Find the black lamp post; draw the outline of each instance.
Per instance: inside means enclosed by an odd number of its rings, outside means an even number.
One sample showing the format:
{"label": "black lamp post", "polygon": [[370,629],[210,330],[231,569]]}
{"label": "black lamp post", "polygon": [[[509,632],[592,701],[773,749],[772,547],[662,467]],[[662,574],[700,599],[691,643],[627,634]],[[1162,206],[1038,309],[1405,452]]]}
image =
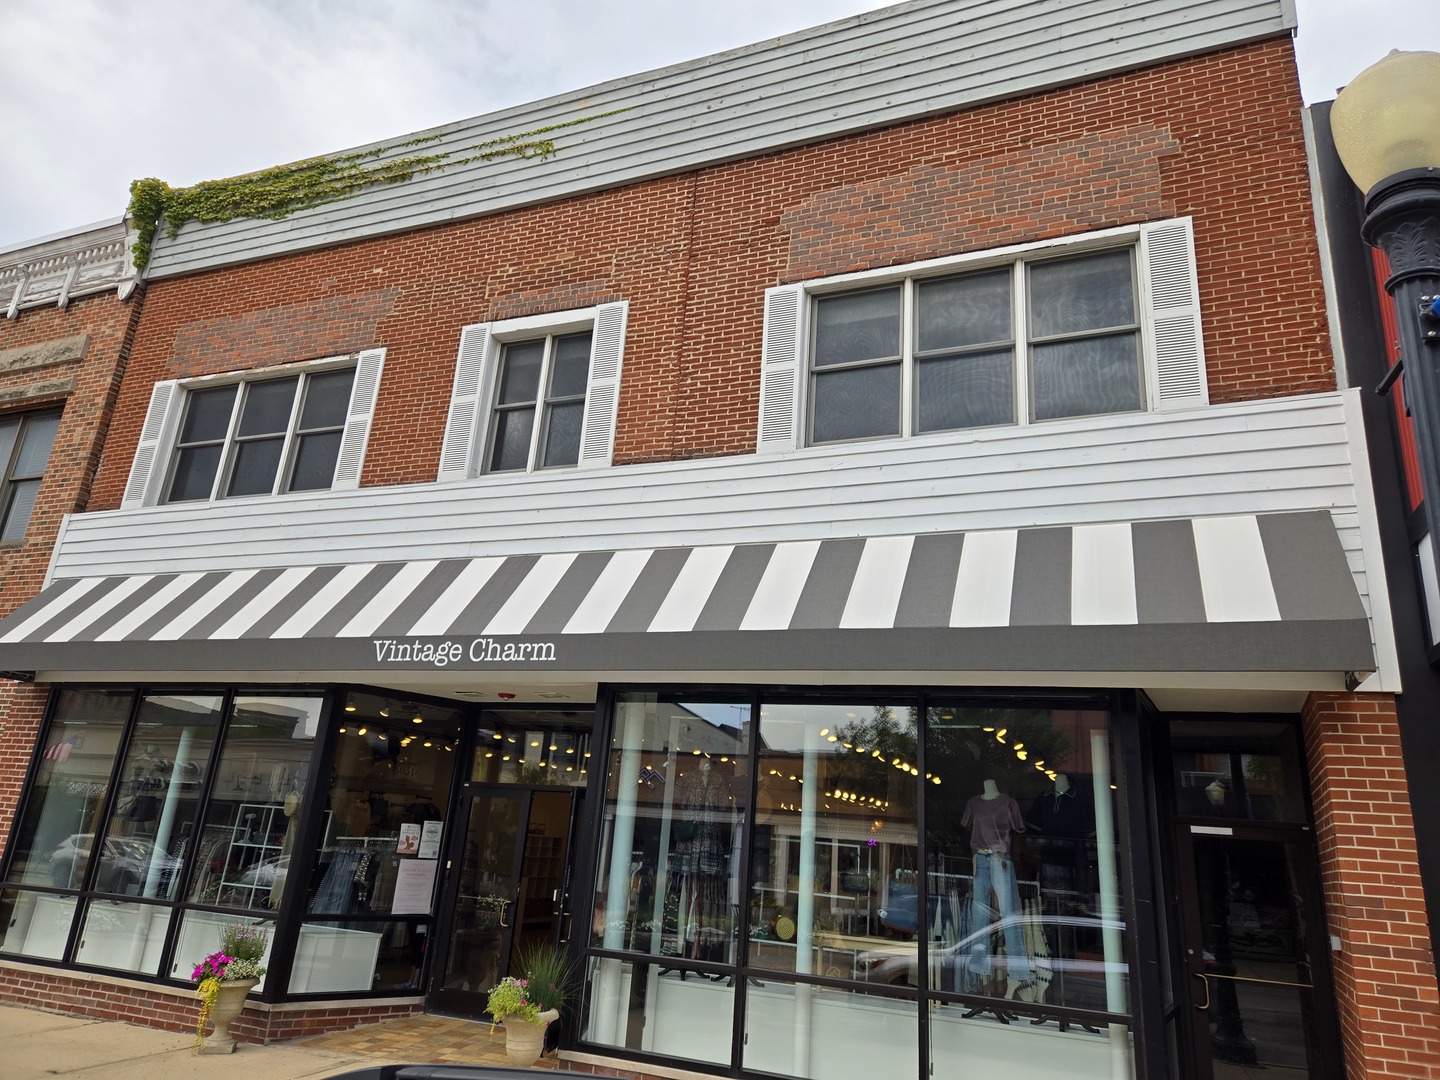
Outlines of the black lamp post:
{"label": "black lamp post", "polygon": [[1406,404],[1412,416],[1418,449],[1426,518],[1433,550],[1440,556],[1440,53],[1395,51],[1360,74],[1338,94],[1331,111],[1331,126],[1337,151],[1352,180],[1366,195],[1362,239],[1386,254],[1392,272],[1385,284],[1397,307]]}

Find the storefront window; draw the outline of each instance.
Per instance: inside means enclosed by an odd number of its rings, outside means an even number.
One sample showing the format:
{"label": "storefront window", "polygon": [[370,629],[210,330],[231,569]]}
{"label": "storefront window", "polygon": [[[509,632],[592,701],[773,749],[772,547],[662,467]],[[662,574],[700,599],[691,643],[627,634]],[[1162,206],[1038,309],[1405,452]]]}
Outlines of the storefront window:
{"label": "storefront window", "polygon": [[478,724],[469,778],[472,782],[567,786],[582,788],[588,783],[591,754],[590,739],[593,723],[593,712],[547,710],[487,711],[482,713]]}
{"label": "storefront window", "polygon": [[[240,694],[232,701],[216,782],[198,844],[196,866],[187,897],[193,903],[260,911],[277,909],[290,880],[289,870],[302,809],[310,790],[311,755],[323,707],[322,697]],[[177,846],[183,853],[184,839]]]}
{"label": "storefront window", "polygon": [[293,993],[414,987],[423,958],[440,855],[440,840],[461,734],[460,712],[452,707],[354,692],[347,696],[340,718],[319,850],[305,870],[309,917],[301,929],[289,989]]}
{"label": "storefront window", "polygon": [[194,826],[199,797],[220,720],[223,697],[219,695],[154,694],[142,697],[126,757],[120,770],[119,796],[102,842],[102,862],[93,887],[102,892],[168,900],[177,897],[182,861]]}
{"label": "storefront window", "polygon": [[1256,821],[1301,823],[1307,821],[1298,749],[1292,725],[1272,722],[1184,721],[1170,723],[1177,809],[1182,816],[1233,818]]}
{"label": "storefront window", "polygon": [[916,816],[918,777],[915,709],[909,705],[788,703],[768,701],[761,706],[759,780],[752,857],[753,881],[749,901],[750,961],[753,966],[835,978],[903,982],[901,967],[893,971],[875,958],[897,940],[915,941],[918,915]]}
{"label": "storefront window", "polygon": [[[23,817],[15,832],[9,879],[18,883],[54,885],[61,888],[78,888],[83,881],[96,834],[102,824],[102,814],[120,742],[134,697],[128,692],[64,691],[58,694],[34,782],[27,796]],[[5,951],[25,951],[15,947],[7,935]]]}
{"label": "storefront window", "polygon": [[[930,906],[922,928],[926,941],[925,973],[932,991],[957,997],[931,1013],[931,1049],[936,1075],[971,1068],[980,1061],[1008,1061],[1040,1074],[1107,1077],[1130,1073],[1129,1028],[1112,1020],[1128,1012],[1129,980],[1115,822],[1115,784],[1111,763],[1108,713],[1099,710],[958,705],[929,707],[925,751],[926,879]],[[1007,1021],[1024,1016],[1030,1038],[1017,1041]]]}
{"label": "storefront window", "polygon": [[[716,987],[712,977],[682,977],[682,967],[735,964],[742,908],[741,844],[748,815],[750,705],[743,700],[631,694],[619,697],[607,768],[602,844],[597,864],[597,889],[591,942],[609,951],[629,951],[667,958],[666,964],[627,964],[617,959],[602,959],[592,972],[586,1038],[602,1044],[638,1047],[641,1037],[650,1044],[691,1042],[693,1049],[718,1039],[729,1047],[734,1013],[726,1004],[697,1011],[690,1000],[697,986]],[[638,1007],[650,1018],[644,1026],[629,1022],[626,1016]]]}

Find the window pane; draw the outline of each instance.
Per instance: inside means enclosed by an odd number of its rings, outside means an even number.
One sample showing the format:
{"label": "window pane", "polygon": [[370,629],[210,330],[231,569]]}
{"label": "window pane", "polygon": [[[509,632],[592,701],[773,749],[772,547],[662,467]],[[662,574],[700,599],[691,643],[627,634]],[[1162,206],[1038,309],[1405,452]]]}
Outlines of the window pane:
{"label": "window pane", "polygon": [[547,467],[575,465],[578,461],[584,411],[583,400],[550,407],[548,411],[547,430],[541,465]]}
{"label": "window pane", "polygon": [[8,467],[20,431],[21,421],[19,417],[13,417],[7,420],[0,418],[0,471]]}
{"label": "window pane", "polygon": [[817,443],[898,434],[901,372],[899,363],[819,373],[813,379],[814,393],[812,440]]}
{"label": "window pane", "polygon": [[[746,762],[750,709],[747,703],[710,699],[685,701],[637,692],[619,698],[606,779],[605,831],[597,864],[596,905],[592,923],[592,942],[605,948],[728,964],[735,963],[739,917],[739,838],[749,792]],[[619,994],[618,983],[596,988],[596,994]],[[606,968],[607,978],[619,978],[619,969]]]}
{"label": "window pane", "polygon": [[538,397],[539,382],[546,344],[543,340],[505,345],[502,352],[500,387],[497,397],[497,404],[512,404],[535,401]]}
{"label": "window pane", "polygon": [[78,888],[109,785],[120,738],[133,698],[129,692],[60,691],[34,783],[14,835],[11,880]]}
{"label": "window pane", "polygon": [[1303,794],[1302,772],[1292,727],[1284,723],[1186,722],[1170,724],[1177,807],[1182,815],[1304,823],[1306,817]]}
{"label": "window pane", "polygon": [[1043,337],[1132,325],[1136,322],[1131,252],[1125,249],[1077,259],[1032,264],[1029,268],[1032,319],[1031,337]]}
{"label": "window pane", "polygon": [[18,542],[23,541],[40,485],[39,479],[13,483],[10,492],[10,504],[5,513],[3,529],[0,529],[0,542]]}
{"label": "window pane", "polygon": [[177,456],[176,466],[168,501],[172,502],[210,498],[222,450],[222,445],[210,445],[181,450]]}
{"label": "window pane", "polygon": [[[171,978],[188,981],[191,973],[203,958],[219,949],[225,928],[236,924],[262,926],[270,931],[268,943],[260,963],[268,969],[274,942],[274,924],[260,918],[204,911],[186,911],[183,916],[177,937],[173,962],[169,974]],[[263,990],[266,979],[262,976],[256,990]]]}
{"label": "window pane", "polygon": [[233,701],[219,763],[218,777],[200,834],[196,867],[187,895],[191,902],[262,911],[277,909],[291,878],[289,870],[301,808],[316,793],[310,783],[311,755],[323,705],[321,697],[238,695]]}
{"label": "window pane", "polygon": [[728,1066],[732,1054],[735,992],[733,980],[683,979],[674,967],[647,962],[635,963],[612,958],[590,958],[586,972],[579,1013],[582,1018],[582,1038],[588,1043],[648,1051],[679,1059]]}
{"label": "window pane", "polygon": [[244,403],[237,435],[246,436],[285,432],[289,424],[295,396],[300,381],[296,378],[269,380],[251,383],[246,386]]}
{"label": "window pane", "polygon": [[818,367],[855,361],[899,356],[900,347],[901,287],[897,286],[887,289],[818,299],[815,304],[816,322],[814,364]]}
{"label": "window pane", "polygon": [[193,834],[201,784],[208,765],[220,716],[221,698],[217,695],[151,695],[142,699],[130,748],[120,771],[119,795],[101,841],[100,864],[93,887],[106,893],[172,900],[179,894],[181,868]]}
{"label": "window pane", "polygon": [[343,434],[340,430],[300,436],[295,457],[295,463],[289,489],[295,491],[328,489],[333,482]]}
{"label": "window pane", "polygon": [[311,376],[307,383],[300,421],[300,430],[312,430],[316,428],[344,426],[354,375],[354,368]]}
{"label": "window pane", "polygon": [[926,920],[918,918],[915,808],[919,783],[912,771],[918,751],[914,710],[906,706],[765,703],[761,710],[757,822],[752,848],[753,895],[749,898],[750,963],[758,967],[846,979],[871,977],[862,960],[874,949],[890,949],[896,940],[913,943]]}
{"label": "window pane", "polygon": [[402,988],[415,992],[414,977],[421,963],[429,924],[393,920],[389,921],[322,922],[310,921],[301,924],[288,990],[293,994],[374,990],[378,988]]}
{"label": "window pane", "polygon": [[327,823],[319,851],[298,853],[294,858],[306,860],[297,879],[309,889],[305,908],[316,916],[391,912],[402,862],[417,860],[418,854],[402,854],[397,851],[401,824],[420,825],[427,821],[444,821],[461,728],[459,710],[360,693],[350,694],[328,777],[322,776],[320,790],[307,789],[306,797],[324,797]]}
{"label": "window pane", "polygon": [[75,959],[79,963],[148,975],[159,975],[160,952],[173,914],[170,908],[156,904],[107,900],[92,900],[87,905]]}
{"label": "window pane", "polygon": [[58,414],[27,419],[21,446],[11,475],[16,478],[34,478],[42,475],[47,464],[60,419]]}
{"label": "window pane", "polygon": [[998,271],[970,274],[952,278],[917,282],[916,290],[917,322],[917,348],[923,352],[1011,341],[1013,337],[1012,309],[1012,271],[1008,268]]}
{"label": "window pane", "polygon": [[1141,375],[1138,352],[1138,334],[1133,333],[1033,346],[1031,351],[1033,414],[1037,420],[1061,417],[1103,414],[1139,410],[1142,406]]}
{"label": "window pane", "polygon": [[489,471],[494,472],[528,468],[534,412],[533,408],[507,410],[495,413],[495,431]]}
{"label": "window pane", "polygon": [[587,718],[568,719],[571,714],[540,710],[508,710],[482,713],[477,729],[474,756],[470,764],[470,781],[478,783],[543,783],[556,786],[586,787],[588,780],[592,722]]}
{"label": "window pane", "polygon": [[930,359],[918,361],[916,378],[917,410],[917,431],[924,432],[1013,423],[1015,419],[1014,400],[1014,354],[1008,349],[1002,352],[970,353],[955,357]]}
{"label": "window pane", "polygon": [[[916,1074],[915,1058],[919,1037],[919,1009],[914,997],[884,996],[878,991],[861,988],[841,990],[787,984],[767,978],[750,985],[746,995],[744,1068],[786,1077],[832,1080],[851,1077],[908,1079]],[[936,1077],[1024,1076],[1006,1068],[993,1055],[977,1055],[958,1069],[932,1074]]]}
{"label": "window pane", "polygon": [[591,349],[591,333],[568,335],[556,339],[550,386],[550,397],[575,396],[584,396],[587,387]]}
{"label": "window pane", "polygon": [[62,958],[77,906],[77,896],[42,893],[30,890],[7,889],[0,893],[0,927],[4,928],[0,949],[7,953],[56,960]]}
{"label": "window pane", "polygon": [[284,443],[282,437],[242,443],[237,446],[234,465],[227,494],[233,496],[268,494],[273,491]]}
{"label": "window pane", "polygon": [[[1123,938],[1126,927],[1121,895],[1107,712],[1086,709],[936,707],[929,709],[926,748],[927,883],[930,895],[928,972],[933,989],[1007,999],[1018,1007],[1046,1005],[1114,1013],[1128,1012],[1129,975]],[[872,966],[872,977],[896,967],[900,960],[890,955]],[[913,970],[916,958],[910,953],[903,962]]]}
{"label": "window pane", "polygon": [[180,442],[185,443],[222,439],[228,430],[235,397],[238,387],[231,385],[222,387],[191,392],[188,396],[185,418],[180,433]]}

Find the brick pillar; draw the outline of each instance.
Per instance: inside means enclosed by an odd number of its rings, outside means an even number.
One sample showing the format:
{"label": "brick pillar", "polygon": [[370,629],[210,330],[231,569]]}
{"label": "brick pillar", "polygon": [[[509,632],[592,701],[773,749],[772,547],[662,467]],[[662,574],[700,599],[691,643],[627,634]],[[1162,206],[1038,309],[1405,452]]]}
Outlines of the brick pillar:
{"label": "brick pillar", "polygon": [[49,687],[0,679],[0,852],[8,841],[13,824],[14,815],[31,757],[35,750],[35,742],[49,693]]}
{"label": "brick pillar", "polygon": [[[1307,701],[1303,719],[1329,931],[1341,938],[1341,952],[1331,954],[1348,1080],[1378,1080],[1383,1077],[1428,1078],[1440,1075],[1440,999],[1417,858],[1417,849],[1394,697],[1317,692]],[[1416,777],[1417,783],[1435,783],[1435,777]]]}

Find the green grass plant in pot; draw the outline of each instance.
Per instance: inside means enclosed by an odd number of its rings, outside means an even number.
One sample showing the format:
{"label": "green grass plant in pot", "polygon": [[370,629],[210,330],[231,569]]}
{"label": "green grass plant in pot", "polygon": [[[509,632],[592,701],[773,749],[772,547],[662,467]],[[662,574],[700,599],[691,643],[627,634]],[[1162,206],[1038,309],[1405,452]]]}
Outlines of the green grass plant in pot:
{"label": "green grass plant in pot", "polygon": [[530,1067],[539,1058],[544,1046],[546,1027],[559,1017],[568,997],[573,980],[573,970],[566,952],[550,943],[529,947],[519,958],[520,976],[506,976],[489,994],[486,1007],[493,1021],[505,1027],[507,1054],[511,1063],[519,1067]]}

